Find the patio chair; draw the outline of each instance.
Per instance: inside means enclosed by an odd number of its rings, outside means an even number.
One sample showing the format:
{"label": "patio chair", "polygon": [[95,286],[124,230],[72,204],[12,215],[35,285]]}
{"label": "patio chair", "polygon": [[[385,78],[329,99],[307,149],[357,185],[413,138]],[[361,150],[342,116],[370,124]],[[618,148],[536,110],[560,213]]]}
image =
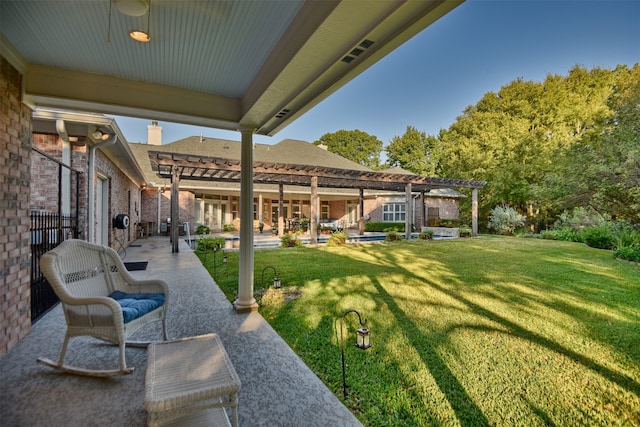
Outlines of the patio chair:
{"label": "patio chair", "polygon": [[[42,272],[61,301],[67,325],[65,336],[58,362],[43,358],[37,361],[61,371],[73,374],[103,377],[130,374],[135,368],[126,366],[125,353],[125,345],[146,347],[149,343],[126,341],[133,333],[150,322],[158,320],[162,321],[163,339],[167,341],[166,312],[169,296],[167,284],[161,280],[136,280],[126,269],[118,254],[111,248],[89,243],[81,240],[71,239],[64,242],[41,257],[40,264]],[[119,369],[109,370],[99,370],[87,369],[64,364],[64,359],[69,339],[77,336],[89,336],[107,341],[119,346]]]}

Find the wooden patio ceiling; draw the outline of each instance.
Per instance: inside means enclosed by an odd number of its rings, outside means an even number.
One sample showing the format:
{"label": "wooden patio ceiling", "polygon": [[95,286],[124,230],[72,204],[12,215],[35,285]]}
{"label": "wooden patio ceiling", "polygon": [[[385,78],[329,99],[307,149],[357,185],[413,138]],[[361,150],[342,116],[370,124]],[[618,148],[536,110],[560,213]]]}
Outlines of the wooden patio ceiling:
{"label": "wooden patio ceiling", "polygon": [[[409,174],[399,174],[371,171],[352,170],[309,165],[254,161],[253,182],[257,184],[279,184],[311,187],[311,177],[318,176],[318,187],[398,191],[405,191],[407,184],[411,183],[411,190],[417,192],[427,192],[432,189],[443,188],[481,188],[486,185],[486,181],[473,181],[457,179],[426,177]],[[172,178],[174,167],[178,169],[179,179],[210,181],[240,182],[241,174],[241,161],[232,159],[155,151],[148,152],[152,169],[162,178]]]}

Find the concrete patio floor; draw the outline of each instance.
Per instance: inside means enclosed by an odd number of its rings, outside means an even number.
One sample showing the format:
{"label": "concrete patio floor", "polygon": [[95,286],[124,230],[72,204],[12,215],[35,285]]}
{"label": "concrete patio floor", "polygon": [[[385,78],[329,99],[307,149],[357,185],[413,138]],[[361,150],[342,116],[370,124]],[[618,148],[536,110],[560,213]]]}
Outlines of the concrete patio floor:
{"label": "concrete patio floor", "polygon": [[[259,313],[237,313],[185,242],[180,240],[180,253],[172,253],[168,237],[151,237],[137,240],[122,255],[125,262],[148,261],[147,270],[131,272],[137,278],[163,278],[170,286],[170,299],[167,319],[169,336],[173,339],[215,332],[219,335],[242,383],[239,395],[239,422],[241,426],[297,427],[330,426],[350,427],[362,425],[299,358],[262,317]],[[65,323],[61,308],[57,306],[34,324],[31,332],[0,360],[0,425],[4,427],[25,426],[145,426],[148,416],[144,408],[144,390],[146,363],[146,349],[127,348],[127,365],[136,367],[132,375],[107,379],[89,378],[63,374],[37,363],[37,357],[47,357],[57,361],[64,335]],[[117,362],[117,348],[90,338],[75,338],[70,341],[66,363],[98,368],[115,367]],[[134,338],[142,340],[161,339],[160,323],[155,321]],[[339,354],[335,359],[326,362],[340,364]]]}

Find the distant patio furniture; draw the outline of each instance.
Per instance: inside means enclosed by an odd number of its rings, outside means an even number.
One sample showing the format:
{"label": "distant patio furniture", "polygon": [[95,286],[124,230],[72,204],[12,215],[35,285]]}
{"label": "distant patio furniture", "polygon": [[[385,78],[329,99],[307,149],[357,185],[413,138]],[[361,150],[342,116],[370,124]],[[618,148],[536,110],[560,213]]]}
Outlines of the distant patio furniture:
{"label": "distant patio furniture", "polygon": [[[162,321],[163,340],[167,340],[166,321],[166,309],[169,297],[167,284],[161,280],[137,280],[128,272],[119,256],[113,249],[79,240],[71,239],[64,242],[41,257],[40,264],[42,272],[61,301],[67,325],[64,341],[58,362],[43,358],[38,359],[38,362],[62,371],[73,374],[103,377],[130,374],[135,369],[126,366],[125,353],[125,345],[142,346],[146,347],[149,343],[135,343],[126,341],[133,333],[150,322],[158,320]],[[111,342],[119,346],[119,369],[101,370],[87,369],[63,364],[69,339],[77,336],[89,336]]]}

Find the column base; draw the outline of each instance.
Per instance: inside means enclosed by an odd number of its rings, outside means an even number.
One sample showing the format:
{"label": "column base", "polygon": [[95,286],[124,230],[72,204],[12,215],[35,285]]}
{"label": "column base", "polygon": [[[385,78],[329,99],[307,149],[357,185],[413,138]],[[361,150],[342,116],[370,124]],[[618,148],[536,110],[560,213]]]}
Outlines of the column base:
{"label": "column base", "polygon": [[234,309],[239,313],[253,312],[258,311],[259,306],[255,300],[251,303],[248,304],[240,303],[237,299],[233,304]]}

